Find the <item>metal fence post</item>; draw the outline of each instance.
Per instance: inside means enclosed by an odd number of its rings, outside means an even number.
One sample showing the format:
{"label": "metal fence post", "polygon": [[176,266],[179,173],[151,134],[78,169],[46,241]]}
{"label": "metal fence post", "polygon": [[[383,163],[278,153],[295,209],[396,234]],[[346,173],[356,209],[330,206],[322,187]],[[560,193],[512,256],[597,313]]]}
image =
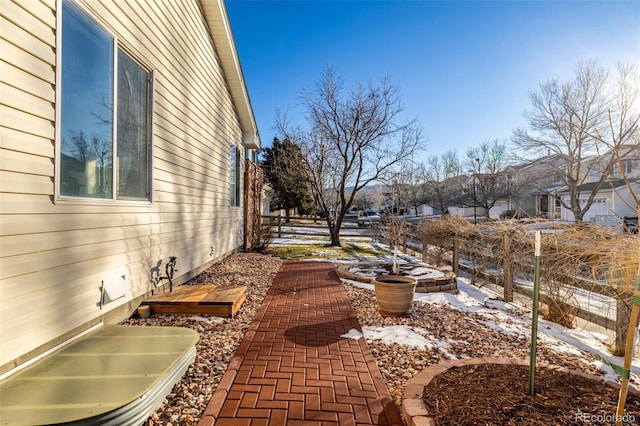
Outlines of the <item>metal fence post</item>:
{"label": "metal fence post", "polygon": [[453,257],[452,261],[453,265],[453,271],[456,276],[458,275],[459,271],[459,246],[458,239],[454,237],[453,242]]}
{"label": "metal fence post", "polygon": [[282,236],[282,231],[281,227],[282,221],[282,211],[280,210],[278,214],[278,238],[281,238]]}
{"label": "metal fence post", "polygon": [[510,242],[511,244],[510,238],[508,233],[504,233],[503,236],[504,263],[503,272],[503,279],[504,287],[503,292],[504,296],[503,297],[505,302],[513,302],[513,277],[512,260]]}

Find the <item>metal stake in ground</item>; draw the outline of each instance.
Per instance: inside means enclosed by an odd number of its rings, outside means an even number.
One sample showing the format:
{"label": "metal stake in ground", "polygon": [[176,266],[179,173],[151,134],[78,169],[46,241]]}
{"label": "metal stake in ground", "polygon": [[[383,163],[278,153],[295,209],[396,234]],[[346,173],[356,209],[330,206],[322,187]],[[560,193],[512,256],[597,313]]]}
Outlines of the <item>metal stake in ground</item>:
{"label": "metal stake in ground", "polygon": [[537,340],[538,318],[539,291],[540,285],[540,269],[541,247],[541,233],[538,229],[535,236],[535,252],[534,275],[534,289],[533,300],[532,321],[531,344],[529,378],[529,388],[528,395],[533,396],[535,395],[535,380],[536,358]]}

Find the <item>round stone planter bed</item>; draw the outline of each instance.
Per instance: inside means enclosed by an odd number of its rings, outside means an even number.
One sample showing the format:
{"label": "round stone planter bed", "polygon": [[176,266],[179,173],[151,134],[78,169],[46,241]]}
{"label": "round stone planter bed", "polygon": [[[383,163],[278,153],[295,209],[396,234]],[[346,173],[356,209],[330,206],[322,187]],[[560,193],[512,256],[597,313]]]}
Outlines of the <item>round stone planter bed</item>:
{"label": "round stone planter bed", "polygon": [[[450,267],[435,268],[422,264],[405,264],[400,266],[400,275],[412,277],[418,281],[415,290],[416,293],[424,293],[439,292],[458,293],[456,275],[452,272]],[[391,274],[392,265],[383,263],[381,264],[360,264],[342,265],[338,266],[337,271],[338,275],[342,278],[368,283],[373,283],[374,277]]]}
{"label": "round stone planter bed", "polygon": [[[424,388],[422,399],[427,412],[434,425],[516,425],[520,426],[563,425],[614,425],[618,396],[618,390],[597,377],[557,367],[537,368],[535,380],[536,397],[528,397],[529,365],[485,364],[454,366],[434,377]],[[640,395],[630,392],[626,399],[624,425],[640,424]]]}

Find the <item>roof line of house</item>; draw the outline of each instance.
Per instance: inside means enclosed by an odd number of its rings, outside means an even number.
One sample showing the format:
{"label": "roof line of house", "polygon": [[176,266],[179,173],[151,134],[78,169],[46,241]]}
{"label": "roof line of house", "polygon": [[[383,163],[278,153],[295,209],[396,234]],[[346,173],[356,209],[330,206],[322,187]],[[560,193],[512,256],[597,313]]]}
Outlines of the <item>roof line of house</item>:
{"label": "roof line of house", "polygon": [[234,40],[231,27],[224,0],[200,0],[206,21],[209,27],[212,38],[221,63],[221,67],[226,77],[231,95],[243,133],[243,142],[246,148],[253,149],[259,149],[261,145],[258,131],[249,96]]}

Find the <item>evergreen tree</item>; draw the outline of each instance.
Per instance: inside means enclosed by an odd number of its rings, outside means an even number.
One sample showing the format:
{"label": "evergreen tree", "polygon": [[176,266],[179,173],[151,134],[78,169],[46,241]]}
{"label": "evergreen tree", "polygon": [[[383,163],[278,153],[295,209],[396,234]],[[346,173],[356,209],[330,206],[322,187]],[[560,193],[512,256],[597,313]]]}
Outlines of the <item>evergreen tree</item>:
{"label": "evergreen tree", "polygon": [[265,174],[265,179],[273,191],[272,210],[283,209],[287,210],[287,215],[291,209],[297,209],[300,214],[309,214],[314,213],[315,203],[310,191],[309,184],[303,171],[303,158],[299,147],[286,138],[281,141],[276,136],[271,147],[264,148],[261,164]]}

